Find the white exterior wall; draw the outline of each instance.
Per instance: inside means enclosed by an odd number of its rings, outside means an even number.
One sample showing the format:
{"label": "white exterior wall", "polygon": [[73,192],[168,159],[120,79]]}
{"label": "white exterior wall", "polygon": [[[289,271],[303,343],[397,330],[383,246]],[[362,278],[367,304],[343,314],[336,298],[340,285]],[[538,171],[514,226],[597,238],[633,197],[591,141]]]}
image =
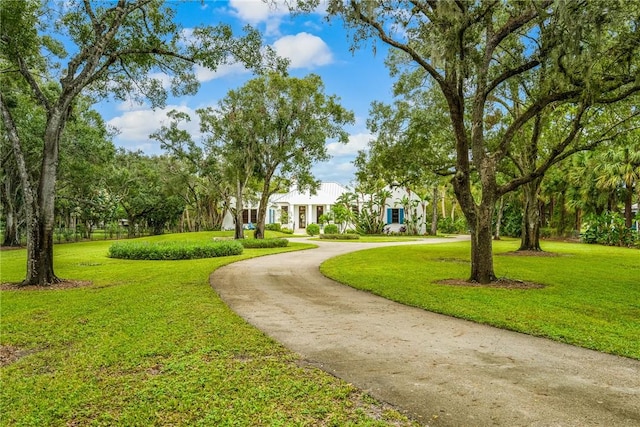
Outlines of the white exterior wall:
{"label": "white exterior wall", "polygon": [[[405,187],[395,186],[388,186],[384,189],[391,192],[391,196],[387,198],[384,208],[384,222],[388,224],[395,222],[389,220],[389,209],[400,209],[403,211],[399,216],[402,218],[396,223],[404,223],[411,218],[412,211],[406,212],[401,200],[406,197],[418,205],[416,208],[418,216],[425,216],[420,198],[417,194],[412,191],[409,193]],[[428,223],[430,227],[431,218],[429,209],[430,203],[425,204],[426,211],[426,221],[418,220],[418,233],[422,234],[426,233]],[[366,205],[366,201],[359,200],[359,208],[361,209]],[[368,200],[369,195],[365,195],[365,199]]]}
{"label": "white exterior wall", "polygon": [[[318,222],[317,207],[322,205],[324,214],[328,213],[338,197],[348,191],[345,187],[337,183],[321,183],[320,187],[315,195],[311,195],[309,191],[301,192],[294,190],[284,194],[277,194],[272,196],[269,201],[269,205],[267,211],[266,223],[270,223],[270,209],[272,212],[271,219],[275,222],[281,222],[281,217],[282,207],[287,207],[289,215],[289,222],[282,226],[291,229],[297,232],[302,232],[304,227],[300,227],[300,207],[302,206],[305,213],[305,228],[309,224]],[[234,219],[231,212],[227,212],[223,224],[223,229],[228,230],[234,229]],[[244,209],[256,209],[259,207],[250,203],[245,203]],[[230,205],[234,205],[233,199]],[[257,222],[253,218],[252,222]]]}
{"label": "white exterior wall", "polygon": [[[337,183],[321,183],[316,195],[311,195],[308,191],[302,192],[295,190],[288,193],[272,195],[267,210],[266,223],[275,222],[280,224],[282,207],[288,207],[289,223],[281,225],[298,233],[304,232],[304,227],[300,227],[300,206],[304,207],[305,212],[305,226],[311,223],[318,223],[317,207],[322,205],[324,214],[328,213],[332,206],[341,195],[349,191],[345,187]],[[404,187],[386,187],[393,194],[387,199],[384,209],[384,219],[387,223],[387,209],[403,208],[399,200],[408,195],[410,199],[418,202],[417,211],[419,216],[425,216],[425,220],[419,221],[419,233],[425,233],[431,222],[431,216],[430,203],[425,204],[426,212],[423,212],[419,197],[413,191],[409,195]],[[234,219],[231,212],[227,212],[223,224],[223,229],[228,230],[234,229]],[[244,209],[258,209],[258,204],[246,203]],[[410,218],[410,213],[403,212],[403,222]],[[359,210],[363,208],[363,201],[359,199]],[[251,217],[251,222],[255,223],[256,219]],[[231,205],[235,204],[232,199]]]}

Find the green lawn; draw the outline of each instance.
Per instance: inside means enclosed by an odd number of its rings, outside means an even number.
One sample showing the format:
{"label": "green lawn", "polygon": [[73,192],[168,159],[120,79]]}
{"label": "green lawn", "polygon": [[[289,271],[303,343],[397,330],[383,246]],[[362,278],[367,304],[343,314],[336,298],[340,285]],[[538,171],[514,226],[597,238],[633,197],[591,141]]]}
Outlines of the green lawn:
{"label": "green lawn", "polygon": [[[210,287],[207,277],[215,268],[234,261],[271,253],[307,248],[312,245],[293,242],[289,248],[271,249],[246,249],[241,256],[183,261],[130,261],[107,258],[109,240],[55,246],[56,273],[63,278],[94,281],[91,287],[60,290],[0,291],[0,344],[20,348],[25,355],[17,361],[1,368],[0,407],[0,424],[13,426],[158,425],[220,426],[335,425],[388,425],[399,417],[398,412],[380,407],[352,386],[316,369],[304,367],[299,358],[249,325],[229,310]],[[25,250],[1,252],[1,282],[20,281],[24,276]],[[159,236],[145,240],[211,239],[215,232]],[[383,413],[381,421],[372,414]]]}
{"label": "green lawn", "polygon": [[327,239],[321,239],[317,236],[309,239],[314,241],[331,242],[344,243],[342,242],[351,243],[368,243],[391,242],[396,242],[411,241],[427,239],[432,238],[436,238],[447,237],[445,236],[419,236],[407,235],[409,236],[401,235],[360,235],[358,239],[351,240]]}
{"label": "green lawn", "polygon": [[516,250],[520,241],[500,241],[494,244],[496,274],[500,277],[542,283],[545,288],[524,290],[450,286],[434,284],[438,280],[450,278],[467,278],[470,274],[469,243],[460,243],[380,248],[348,254],[327,261],[320,267],[324,274],[346,284],[410,305],[437,312],[564,342],[609,353],[640,359],[640,250],[568,243],[543,242],[543,249],[560,255],[555,257],[530,257],[501,255],[506,252]]}

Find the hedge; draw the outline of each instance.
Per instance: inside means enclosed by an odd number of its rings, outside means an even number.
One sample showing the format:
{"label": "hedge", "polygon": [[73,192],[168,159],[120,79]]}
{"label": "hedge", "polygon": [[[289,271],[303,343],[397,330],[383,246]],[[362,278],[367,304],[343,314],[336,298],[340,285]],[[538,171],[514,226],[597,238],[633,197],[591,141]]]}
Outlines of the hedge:
{"label": "hedge", "polygon": [[322,234],[319,239],[336,240],[356,240],[360,239],[360,236],[356,234]]}
{"label": "hedge", "polygon": [[226,241],[202,242],[162,242],[158,243],[140,242],[118,242],[113,244],[109,249],[109,257],[114,258],[137,260],[179,260],[205,258],[238,255],[242,254],[243,250],[243,246],[235,241],[230,240]]}
{"label": "hedge", "polygon": [[327,234],[331,235],[332,234],[338,234],[339,232],[338,226],[334,224],[327,224],[324,228],[324,233]]}
{"label": "hedge", "polygon": [[265,230],[274,231],[281,231],[281,227],[282,228],[280,223],[268,223],[270,224],[265,224]]}
{"label": "hedge", "polygon": [[250,239],[238,240],[244,248],[271,248],[284,247],[288,246],[289,242],[287,239],[277,238],[271,238],[267,239]]}

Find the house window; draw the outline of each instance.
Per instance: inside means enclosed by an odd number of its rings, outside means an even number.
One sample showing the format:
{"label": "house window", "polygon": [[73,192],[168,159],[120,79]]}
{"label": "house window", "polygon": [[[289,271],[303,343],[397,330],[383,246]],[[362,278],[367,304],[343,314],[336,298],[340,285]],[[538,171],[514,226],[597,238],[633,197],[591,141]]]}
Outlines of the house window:
{"label": "house window", "polygon": [[256,222],[257,218],[257,209],[243,209],[243,215],[242,213],[243,219],[243,224],[247,224],[251,222]]}
{"label": "house window", "polygon": [[391,224],[392,223],[396,223],[403,224],[404,222],[404,209],[402,208],[391,208],[387,209],[387,223]]}

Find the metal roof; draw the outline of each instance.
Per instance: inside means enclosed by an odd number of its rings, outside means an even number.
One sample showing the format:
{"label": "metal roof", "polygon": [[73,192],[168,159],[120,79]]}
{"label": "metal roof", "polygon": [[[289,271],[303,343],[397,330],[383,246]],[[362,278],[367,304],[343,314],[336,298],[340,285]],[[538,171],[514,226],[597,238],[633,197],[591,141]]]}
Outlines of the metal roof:
{"label": "metal roof", "polygon": [[332,182],[322,182],[315,195],[311,195],[308,190],[303,192],[296,190],[291,191],[285,194],[273,196],[272,203],[276,203],[294,205],[331,205],[335,204],[337,198],[349,191],[345,187],[338,183]]}

